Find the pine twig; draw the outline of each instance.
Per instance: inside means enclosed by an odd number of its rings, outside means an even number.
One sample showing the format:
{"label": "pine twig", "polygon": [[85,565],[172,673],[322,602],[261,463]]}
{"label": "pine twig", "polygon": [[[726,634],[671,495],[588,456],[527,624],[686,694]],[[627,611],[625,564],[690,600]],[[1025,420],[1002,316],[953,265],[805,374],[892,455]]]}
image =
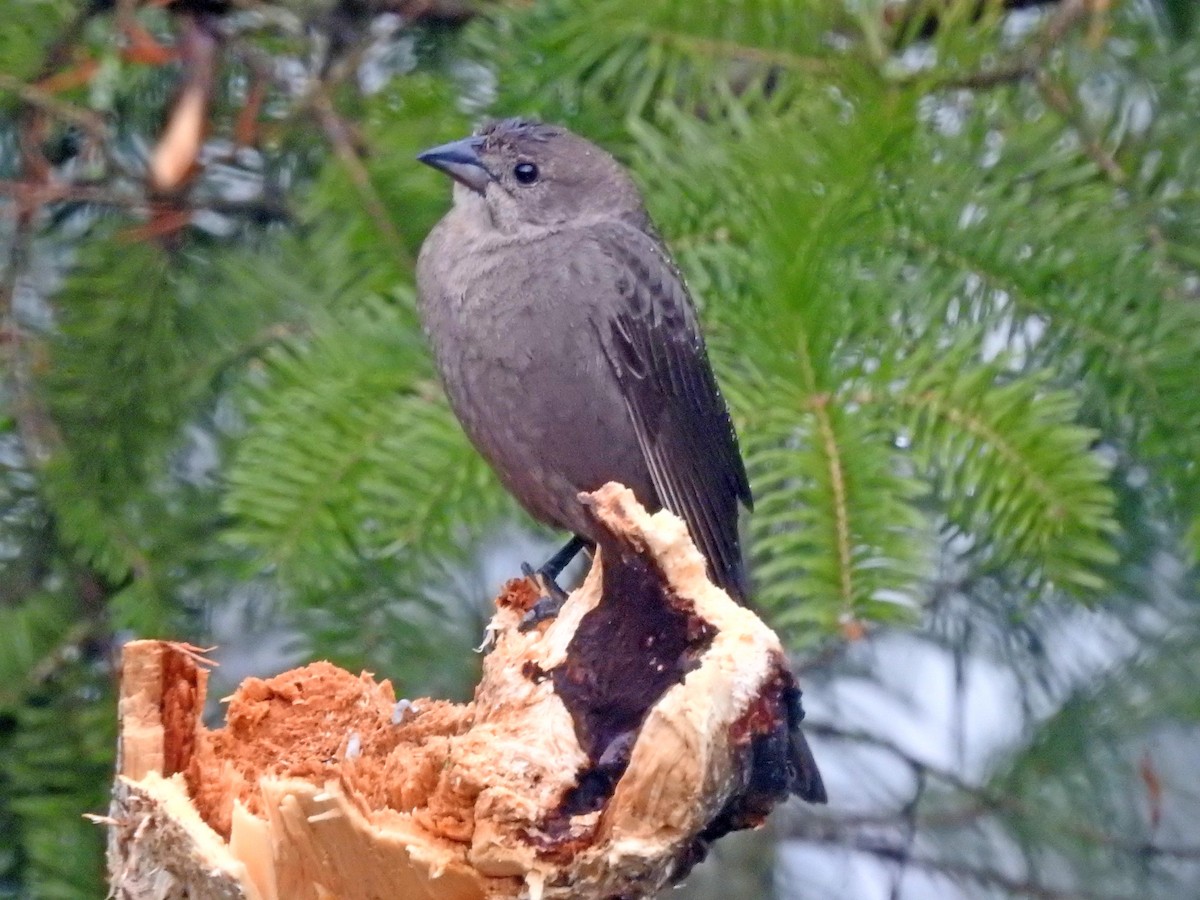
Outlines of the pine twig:
{"label": "pine twig", "polygon": [[340,163],[347,173],[360,196],[368,213],[382,237],[387,241],[392,252],[409,268],[415,264],[402,235],[392,219],[351,139],[349,127],[337,112],[324,84],[315,88],[311,100],[312,111],[331,145]]}
{"label": "pine twig", "polygon": [[1118,187],[1128,182],[1128,174],[1088,128],[1078,104],[1062,85],[1052,80],[1048,74],[1039,70],[1036,77],[1036,83],[1041,95],[1049,107],[1061,115],[1066,122],[1073,128],[1079,137],[1083,150],[1109,180]]}
{"label": "pine twig", "polygon": [[[57,203],[72,203],[87,204],[144,213],[178,208],[172,204],[149,199],[140,194],[127,194],[98,183],[52,183],[42,184],[23,181],[0,179],[0,195],[14,198],[19,206],[34,209]],[[286,222],[293,220],[295,214],[285,203],[268,199],[234,200],[212,198],[195,204],[189,211],[207,211],[233,216],[257,217]]]}
{"label": "pine twig", "polygon": [[[938,81],[934,87],[944,89],[989,89],[1037,77],[1053,49],[1062,42],[1066,35],[1089,14],[1088,0],[1061,0],[1061,6],[1046,22],[1031,45],[1024,48],[1014,60],[988,69],[963,75],[955,75]],[[915,76],[905,76],[904,80],[915,80],[921,78],[919,74]]]}
{"label": "pine twig", "polygon": [[8,258],[0,284],[0,323],[8,350],[9,375],[14,391],[13,413],[27,460],[36,468],[42,468],[61,444],[61,438],[49,414],[38,398],[24,329],[17,316],[15,308],[16,291],[22,274],[28,267],[33,238],[34,216],[32,208],[19,209],[9,248]]}
{"label": "pine twig", "polygon": [[[912,32],[914,37],[919,40],[931,38],[941,29],[942,15],[935,9],[931,9],[928,0],[909,0],[909,2],[891,4],[884,7],[883,14],[884,23],[900,36]],[[1060,0],[1000,0],[999,6],[1006,12],[1056,4]],[[973,22],[980,20],[987,10],[990,0],[976,0],[975,6],[968,15],[969,20]]]}
{"label": "pine twig", "polygon": [[[1032,808],[1016,797],[973,784],[956,773],[921,759],[885,737],[867,732],[842,728],[808,719],[805,730],[813,735],[866,745],[889,753],[911,770],[922,787],[929,778],[971,798],[973,805],[963,810],[933,813],[916,818],[912,800],[899,811],[882,816],[848,817],[841,819],[809,812],[804,821],[791,824],[786,836],[803,840],[818,839],[812,836],[837,834],[839,841],[850,829],[891,825],[903,829],[907,823],[914,821],[918,827],[936,825],[963,827],[987,814],[1003,814],[1030,819],[1045,819],[1046,810]],[[1104,831],[1078,821],[1054,822],[1055,827],[1088,842],[1117,852],[1140,857],[1159,857],[1184,860],[1200,860],[1200,845],[1161,845],[1146,841],[1131,840],[1123,836]]]}
{"label": "pine twig", "polygon": [[0,91],[6,91],[14,94],[22,101],[61,121],[78,126],[98,142],[104,142],[110,139],[110,129],[101,116],[87,109],[75,105],[56,97],[53,93],[33,84],[29,84],[9,74],[0,72]]}

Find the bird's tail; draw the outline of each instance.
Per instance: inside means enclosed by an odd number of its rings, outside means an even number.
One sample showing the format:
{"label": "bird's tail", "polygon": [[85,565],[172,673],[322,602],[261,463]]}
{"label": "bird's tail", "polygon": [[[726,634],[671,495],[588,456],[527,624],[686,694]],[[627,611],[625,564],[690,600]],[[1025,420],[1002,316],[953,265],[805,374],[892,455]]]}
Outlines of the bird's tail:
{"label": "bird's tail", "polygon": [[789,745],[788,750],[789,788],[791,793],[810,803],[825,804],[829,799],[813,753],[800,727],[804,716],[799,688],[793,686],[788,697],[788,731]]}
{"label": "bird's tail", "polygon": [[825,804],[828,799],[824,783],[807,740],[798,727],[793,727],[789,736],[789,765],[791,769],[790,789],[793,794],[810,803]]}

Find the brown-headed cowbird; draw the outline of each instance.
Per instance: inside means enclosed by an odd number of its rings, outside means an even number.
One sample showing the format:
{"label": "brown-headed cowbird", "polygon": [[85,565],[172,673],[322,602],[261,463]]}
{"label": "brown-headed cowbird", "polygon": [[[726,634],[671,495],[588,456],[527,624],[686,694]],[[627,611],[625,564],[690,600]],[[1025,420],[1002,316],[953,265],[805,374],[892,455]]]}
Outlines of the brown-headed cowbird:
{"label": "brown-headed cowbird", "polygon": [[710,367],[691,299],[680,274],[650,222],[634,182],[611,155],[563,128],[520,120],[504,120],[486,127],[476,136],[427,151],[418,158],[455,178],[454,205],[422,245],[417,271],[421,313],[453,409],[476,447],[491,464],[506,487],[534,517],[591,542],[591,522],[577,495],[616,480],[630,488],[648,510],[666,507],[683,518],[708,563],[713,580],[741,602],[747,593],[738,529],[738,501],[750,506],[751,495],[730,417]]}
{"label": "brown-headed cowbird", "polygon": [[[424,241],[416,268],[420,310],[452,408],[471,439],[512,494],[538,520],[570,531],[576,536],[539,571],[550,584],[578,549],[594,542],[592,521],[577,496],[613,480],[625,484],[648,510],[665,507],[682,517],[708,564],[711,577],[737,601],[746,601],[747,585],[738,529],[739,504],[751,505],[751,493],[732,422],[708,360],[696,313],[682,276],[652,224],[633,180],[613,156],[564,128],[512,118],[487,125],[474,136],[426,151],[418,158],[455,179],[453,207]],[[826,793],[804,737],[792,730],[792,789],[803,798],[823,803]]]}

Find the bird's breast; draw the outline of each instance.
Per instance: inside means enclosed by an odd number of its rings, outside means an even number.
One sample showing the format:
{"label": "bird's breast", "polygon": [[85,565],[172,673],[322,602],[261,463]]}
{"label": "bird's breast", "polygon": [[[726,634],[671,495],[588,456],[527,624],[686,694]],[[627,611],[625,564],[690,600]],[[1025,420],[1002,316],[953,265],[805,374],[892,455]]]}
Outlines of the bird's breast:
{"label": "bird's breast", "polygon": [[598,337],[597,328],[614,287],[610,273],[587,254],[587,247],[560,235],[527,241],[477,239],[441,249],[437,262],[422,260],[420,283],[422,310],[450,402],[469,436],[513,492],[538,517],[579,530],[577,491],[591,490],[612,479],[628,484],[648,504],[653,502],[652,490],[626,405]]}

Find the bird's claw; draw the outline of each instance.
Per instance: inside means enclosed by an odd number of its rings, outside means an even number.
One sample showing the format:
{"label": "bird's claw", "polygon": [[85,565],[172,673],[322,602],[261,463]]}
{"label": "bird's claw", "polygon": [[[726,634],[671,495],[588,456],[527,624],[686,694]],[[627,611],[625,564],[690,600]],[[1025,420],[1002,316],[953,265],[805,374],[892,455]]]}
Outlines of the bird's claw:
{"label": "bird's claw", "polygon": [[565,601],[565,596],[561,599],[551,596],[542,596],[537,601],[525,614],[518,625],[518,630],[523,633],[533,629],[543,622],[554,619],[560,611]]}
{"label": "bird's claw", "polygon": [[541,570],[535,570],[527,563],[522,563],[521,569],[524,576],[534,581],[543,593],[531,608],[525,614],[518,626],[519,632],[527,632],[543,622],[555,618],[567,600],[567,594],[548,574]]}

